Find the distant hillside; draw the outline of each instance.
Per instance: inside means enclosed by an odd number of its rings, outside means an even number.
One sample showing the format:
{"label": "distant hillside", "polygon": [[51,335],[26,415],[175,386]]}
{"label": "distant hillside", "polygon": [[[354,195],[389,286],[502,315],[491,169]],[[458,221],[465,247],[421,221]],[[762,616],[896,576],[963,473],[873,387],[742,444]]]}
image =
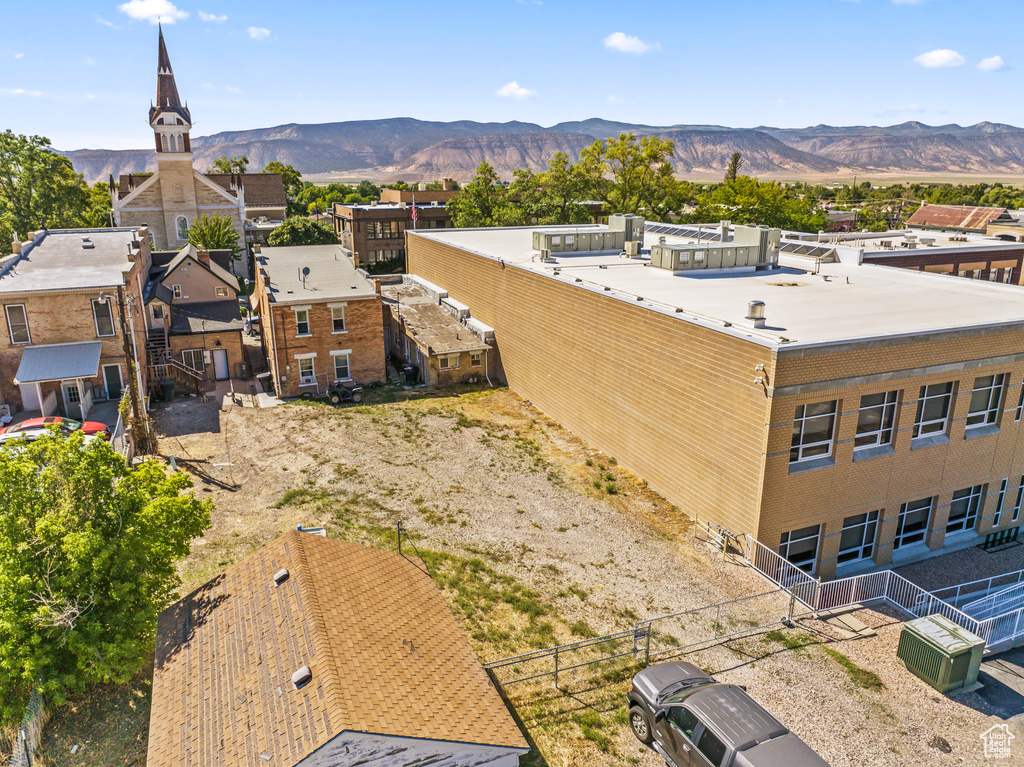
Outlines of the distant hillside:
{"label": "distant hillside", "polygon": [[[744,154],[744,172],[758,176],[787,178],[872,172],[995,175],[1024,174],[1024,130],[1013,126],[983,122],[973,126],[929,126],[915,121],[893,126],[816,126],[799,129],[772,128],[736,129],[720,126],[654,126],[593,119],[563,123],[547,128],[531,123],[430,122],[407,118],[315,124],[292,124],[192,138],[197,168],[207,169],[218,156],[246,155],[255,171],[275,159],[292,165],[305,174],[341,174],[386,180],[401,178],[411,181],[449,176],[466,181],[481,161],[488,161],[505,179],[520,166],[542,171],[555,151],[564,151],[575,161],[581,149],[596,140],[628,133],[666,137],[677,143],[673,163],[678,175],[712,176],[721,172],[733,151]],[[88,181],[156,169],[152,150],[81,150],[64,152]]]}

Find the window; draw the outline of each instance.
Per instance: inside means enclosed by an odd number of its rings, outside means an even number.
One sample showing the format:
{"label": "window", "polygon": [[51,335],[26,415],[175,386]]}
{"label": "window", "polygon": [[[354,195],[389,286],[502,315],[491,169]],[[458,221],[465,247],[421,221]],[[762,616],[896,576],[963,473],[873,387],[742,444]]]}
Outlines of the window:
{"label": "window", "polygon": [[439,357],[439,369],[444,370],[455,369],[459,368],[459,355],[451,355],[447,356],[443,356]]}
{"label": "window", "polygon": [[164,316],[164,309],[163,304],[157,303],[152,303],[152,315],[153,319],[158,320],[162,320]]}
{"label": "window", "polygon": [[956,491],[953,495],[946,530],[947,534],[973,529],[976,524],[986,485],[979,485]]}
{"label": "window", "polygon": [[894,541],[894,551],[904,546],[923,541],[927,532],[935,499],[930,497],[902,504],[899,516],[896,535]]}
{"label": "window", "polygon": [[854,447],[857,448],[887,445],[892,442],[895,413],[898,396],[897,390],[883,393],[862,396],[861,400]]}
{"label": "window", "polygon": [[114,329],[111,305],[109,300],[93,300],[92,304],[97,335],[98,337],[112,336],[115,334]]}
{"label": "window", "polygon": [[188,239],[188,219],[184,216],[179,216],[176,220],[176,225],[177,239],[183,241]]}
{"label": "window", "polygon": [[793,429],[790,457],[790,462],[797,462],[831,455],[832,442],[837,404],[835,400],[828,402],[797,406]]}
{"label": "window", "polygon": [[474,352],[470,354],[471,360],[471,367],[478,367],[482,365],[482,353],[478,352]]}
{"label": "window", "polygon": [[68,404],[78,404],[81,400],[81,395],[78,384],[76,383],[66,385],[65,391],[67,398]]}
{"label": "window", "polygon": [[203,350],[200,349],[182,350],[182,362],[188,367],[198,372],[204,372],[205,366],[203,355]]}
{"label": "window", "polygon": [[310,335],[309,314],[308,309],[295,310],[296,324],[296,334],[299,336]]}
{"label": "window", "polygon": [[998,275],[999,270],[989,268],[989,281],[997,281]]}
{"label": "window", "polygon": [[848,517],[844,521],[838,558],[838,563],[842,563],[872,558],[880,511],[872,511],[864,514]]}
{"label": "window", "polygon": [[1015,415],[1015,421],[1020,421],[1024,412],[1024,384],[1022,384],[1021,391]]}
{"label": "window", "polygon": [[688,710],[680,706],[672,706],[667,715],[667,719],[689,739],[692,739],[695,730],[699,722],[696,716]]}
{"label": "window", "polygon": [[970,403],[970,408],[967,419],[967,427],[993,424],[997,423],[1006,374],[976,377]]}
{"label": "window", "polygon": [[953,382],[921,386],[913,434],[914,438],[935,434],[944,434],[946,430],[953,388]]}
{"label": "window", "polygon": [[315,384],[315,375],[314,358],[310,357],[300,358],[298,362],[300,385],[310,385]]}
{"label": "window", "polygon": [[161,147],[163,152],[169,152],[171,151],[168,134],[160,134],[161,142]]}
{"label": "window", "polygon": [[813,572],[817,556],[818,545],[820,534],[820,524],[781,534],[779,554],[793,565],[806,572]]}
{"label": "window", "polygon": [[335,333],[345,332],[345,309],[343,305],[339,307],[332,307],[332,331]]}
{"label": "window", "polygon": [[333,354],[335,373],[335,380],[345,380],[351,378],[350,371],[349,354]]}
{"label": "window", "polygon": [[215,293],[216,297],[226,297],[229,295],[227,287],[220,286],[215,288]]}
{"label": "window", "polygon": [[1003,270],[1002,282],[1009,284],[1012,282],[1013,268],[1007,268]]}
{"label": "window", "polygon": [[1019,485],[1015,504],[1013,510],[1011,520],[1013,522],[1017,522],[1019,518],[1022,506],[1022,502],[1024,502],[1024,475],[1022,475]]}
{"label": "window", "polygon": [[24,305],[9,305],[5,306],[12,344],[26,344],[31,343],[31,340],[25,307]]}
{"label": "window", "polygon": [[999,524],[1003,507],[1009,479],[1007,478],[1001,481],[1000,489],[997,497],[996,508],[993,517],[992,528],[997,527]]}
{"label": "window", "polygon": [[698,751],[715,767],[720,767],[724,756],[726,752],[726,747],[711,730],[709,730],[706,726],[697,744]]}

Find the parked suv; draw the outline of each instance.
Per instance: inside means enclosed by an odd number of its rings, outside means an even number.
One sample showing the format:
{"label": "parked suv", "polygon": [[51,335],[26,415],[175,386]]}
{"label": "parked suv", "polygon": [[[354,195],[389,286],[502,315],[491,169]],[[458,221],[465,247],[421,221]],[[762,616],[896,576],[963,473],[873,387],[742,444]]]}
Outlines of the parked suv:
{"label": "parked suv", "polygon": [[638,739],[658,752],[670,767],[830,767],[814,751],[751,698],[742,687],[719,683],[690,663],[658,663],[634,675],[628,691],[630,727]]}

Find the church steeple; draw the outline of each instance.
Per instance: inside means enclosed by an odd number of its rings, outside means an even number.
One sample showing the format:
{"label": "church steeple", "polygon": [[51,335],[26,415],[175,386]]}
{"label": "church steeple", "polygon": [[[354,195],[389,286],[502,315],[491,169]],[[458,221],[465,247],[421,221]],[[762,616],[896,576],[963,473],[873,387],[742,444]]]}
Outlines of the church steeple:
{"label": "church steeple", "polygon": [[189,131],[191,127],[191,116],[187,105],[182,106],[161,27],[159,27],[158,50],[157,104],[150,106],[149,121],[155,132],[156,147],[157,153],[191,154]]}

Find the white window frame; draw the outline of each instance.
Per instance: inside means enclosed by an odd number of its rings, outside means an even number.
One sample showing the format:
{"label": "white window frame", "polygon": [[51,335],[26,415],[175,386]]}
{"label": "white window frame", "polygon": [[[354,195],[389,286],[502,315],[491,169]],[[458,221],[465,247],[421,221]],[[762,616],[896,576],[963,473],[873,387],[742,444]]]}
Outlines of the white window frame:
{"label": "white window frame", "polygon": [[[1007,376],[1005,372],[976,378],[971,394],[969,411],[967,417],[966,424],[967,428],[974,428],[989,425],[997,425]],[[975,397],[984,398],[980,408],[975,409]]]}
{"label": "white window frame", "polygon": [[215,286],[215,297],[229,297],[229,291],[228,287],[224,286]]}
{"label": "white window frame", "polygon": [[[861,401],[861,406],[858,411],[858,419],[854,444],[854,450],[883,446],[892,444],[895,431],[895,419],[899,396],[899,390],[891,391],[862,396]],[[878,428],[862,430],[861,419],[865,414],[873,411],[879,411]],[[883,399],[880,404],[869,405],[865,406],[864,402],[867,397],[872,397],[882,395]]]}
{"label": "white window frame", "polygon": [[[352,380],[351,369],[351,349],[346,350],[332,350],[331,355],[333,359],[335,380]],[[347,375],[343,376],[338,376],[338,360],[343,358]]]}
{"label": "white window frame", "polygon": [[[32,343],[31,337],[31,333],[27,316],[27,312],[25,304],[10,304],[5,306],[5,312],[7,320],[11,343],[15,345],[24,345]],[[14,328],[14,324],[11,319],[11,308],[21,308],[22,320],[18,325],[24,327],[25,340],[19,340],[15,338]]]}
{"label": "white window frame", "polygon": [[[825,402],[811,403],[797,406],[793,424],[793,433],[790,452],[790,463],[796,463],[830,457],[832,453],[836,428],[837,410],[837,399]],[[828,430],[828,439],[804,443],[807,426],[809,422],[831,418]],[[824,406],[831,409],[807,415],[808,408],[820,408]]]}
{"label": "white window frame", "polygon": [[164,320],[164,308],[163,304],[158,302],[154,302],[151,307],[151,315],[154,320]]}
{"label": "white window frame", "polygon": [[[819,524],[783,533],[780,538],[779,555],[788,562],[799,569],[810,574],[815,572],[821,545],[821,525]],[[812,559],[791,560],[789,554],[791,549],[797,544],[811,540],[815,541]],[[793,537],[799,533],[807,533],[798,537]],[[806,531],[814,530],[813,534]]]}
{"label": "white window frame", "polygon": [[[116,328],[111,303],[109,299],[101,301],[98,299],[92,299],[92,305],[95,329],[97,337],[111,337],[116,336]],[[99,305],[105,305],[109,313],[111,333],[101,333],[100,330],[97,309]]]}
{"label": "white window frame", "polygon": [[[944,382],[922,386],[920,390],[913,432],[913,438],[925,437],[937,434],[946,434],[948,427],[952,406],[955,387],[954,382]],[[941,418],[924,421],[922,419],[929,401],[945,399],[945,412]],[[949,386],[949,392],[932,393],[931,390]]]}
{"label": "white window frame", "polygon": [[[454,370],[460,368],[459,360],[460,354],[450,354],[447,355],[438,356],[439,370]],[[454,364],[450,363],[454,360]]]}
{"label": "white window frame", "polygon": [[[947,521],[946,530],[947,535],[965,531],[972,531],[976,527],[986,492],[986,485],[978,485],[959,490],[954,493],[950,505],[950,515]],[[952,516],[954,504],[965,502],[963,514],[958,516],[955,521]]]}
{"label": "white window frame", "polygon": [[[305,386],[316,385],[315,353],[296,355],[297,367],[297,373],[299,381],[299,386]],[[303,375],[303,367],[304,363],[308,363],[309,367],[309,375]]]}
{"label": "white window frame", "polygon": [[[195,371],[201,373],[205,373],[205,367],[204,350],[200,348],[195,349],[184,349],[181,353],[183,364]],[[199,368],[189,362],[186,358],[191,359],[193,364],[198,358]]]}
{"label": "white window frame", "polygon": [[[897,521],[897,529],[893,544],[894,551],[899,549],[925,540],[929,531],[935,508],[935,496],[902,503]],[[916,528],[909,532],[905,530],[906,519],[911,513],[915,514],[923,510],[927,510],[923,528]]]}
{"label": "white window frame", "polygon": [[1021,510],[1024,503],[1024,476],[1022,474],[1018,488],[1017,496],[1013,510],[1011,520],[1011,522],[1017,522],[1019,519]]}
{"label": "white window frame", "polygon": [[[294,309],[296,325],[296,337],[304,337],[312,335],[308,308],[298,308]],[[300,315],[304,315],[305,319],[300,321]],[[302,325],[305,325],[305,331],[300,330]]]}
{"label": "white window frame", "polygon": [[[881,514],[880,509],[845,518],[840,536],[840,547],[837,561],[841,564],[869,559],[873,557],[877,539],[878,525]],[[859,530],[859,539],[857,543],[843,548],[842,539],[845,533]],[[851,552],[854,556],[848,556]]]}
{"label": "white window frame", "polygon": [[482,363],[483,353],[481,352],[472,352],[470,356],[470,367],[481,367]]}
{"label": "white window frame", "polygon": [[1008,486],[1009,478],[1005,478],[1001,480],[1000,489],[997,496],[996,508],[993,517],[992,527],[994,528],[998,526],[1000,521]]}
{"label": "white window frame", "polygon": [[178,215],[175,220],[175,228],[176,240],[183,241],[187,240],[187,233],[189,225],[187,217],[183,215]]}
{"label": "white window frame", "polygon": [[[348,333],[345,320],[345,305],[333,305],[329,308],[331,309],[332,329],[332,334]],[[339,318],[341,325],[340,329],[338,326]],[[340,319],[338,314],[340,311]]]}
{"label": "white window frame", "polygon": [[1018,404],[1016,410],[1014,420],[1017,422],[1021,421],[1022,415],[1024,415],[1024,382],[1022,382],[1021,387],[1021,392],[1019,398]]}
{"label": "white window frame", "polygon": [[171,286],[172,288],[172,294],[173,298],[182,298],[182,289],[180,284],[175,284]]}

